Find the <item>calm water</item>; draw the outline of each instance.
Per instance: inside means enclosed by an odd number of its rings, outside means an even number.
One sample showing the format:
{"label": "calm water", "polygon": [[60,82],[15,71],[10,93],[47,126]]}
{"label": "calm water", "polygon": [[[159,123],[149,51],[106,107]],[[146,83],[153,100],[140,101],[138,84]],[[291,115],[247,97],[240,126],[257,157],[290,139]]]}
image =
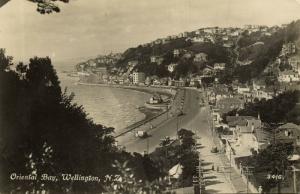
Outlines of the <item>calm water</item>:
{"label": "calm water", "polygon": [[96,123],[105,125],[106,126],[114,127],[116,131],[145,118],[145,115],[140,112],[137,108],[145,103],[151,96],[150,94],[140,92],[136,91],[117,88],[112,88],[96,86],[76,85],[77,78],[70,77],[68,76],[60,70],[57,70],[57,73],[61,82],[62,89],[67,86],[68,90],[68,93],[74,92],[75,96],[74,101],[79,104],[83,106],[89,117],[93,119]]}

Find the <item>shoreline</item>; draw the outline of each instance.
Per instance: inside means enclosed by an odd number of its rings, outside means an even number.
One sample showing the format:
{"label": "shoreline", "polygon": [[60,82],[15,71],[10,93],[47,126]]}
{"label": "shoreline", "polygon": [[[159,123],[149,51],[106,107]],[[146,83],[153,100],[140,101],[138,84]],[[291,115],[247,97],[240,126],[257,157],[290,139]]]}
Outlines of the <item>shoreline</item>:
{"label": "shoreline", "polygon": [[[152,95],[156,93],[163,96],[167,99],[171,99],[176,95],[177,91],[175,88],[163,88],[157,87],[137,86],[129,86],[110,84],[97,84],[91,83],[77,82],[78,85],[95,86],[106,87],[119,88],[123,89],[132,90],[149,94],[153,94]],[[140,112],[146,116],[143,119],[116,130],[116,127],[114,133],[117,135],[123,133],[127,130],[131,128],[134,128],[142,124],[144,124],[156,117],[164,113],[165,110],[161,109],[151,109],[144,106],[138,108],[139,112]]]}
{"label": "shoreline", "polygon": [[78,81],[77,84],[79,85],[96,86],[105,87],[120,88],[124,89],[133,90],[150,94],[154,94],[157,93],[161,95],[166,96],[169,98],[172,98],[176,93],[176,88],[164,87],[160,87],[142,86],[133,86],[123,85],[113,84],[95,83],[87,83]]}

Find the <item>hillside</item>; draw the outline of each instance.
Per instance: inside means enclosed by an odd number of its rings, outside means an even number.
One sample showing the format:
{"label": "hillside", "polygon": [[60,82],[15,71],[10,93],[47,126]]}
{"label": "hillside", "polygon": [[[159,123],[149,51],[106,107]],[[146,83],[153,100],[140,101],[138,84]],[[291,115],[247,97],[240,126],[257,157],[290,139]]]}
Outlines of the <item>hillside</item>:
{"label": "hillside", "polygon": [[[171,77],[175,79],[198,76],[210,76],[218,78],[220,82],[226,83],[230,83],[235,80],[244,83],[254,79],[265,79],[264,71],[267,67],[272,69],[272,65],[282,50],[284,44],[290,42],[297,42],[297,48],[299,48],[299,42],[300,20],[280,27],[276,26],[271,27],[263,26],[252,26],[245,28],[204,28],[191,32],[187,32],[177,35],[159,39],[147,44],[140,45],[134,48],[130,48],[121,54],[115,56],[113,55],[92,59],[86,62],[77,65],[77,70],[81,69],[85,71],[91,67],[95,68],[100,67],[106,67],[112,75],[121,76],[125,74],[128,75],[135,71],[143,72],[147,76],[157,76],[161,78]],[[219,63],[226,63],[225,68],[215,70],[213,67]],[[174,70],[167,69],[170,64],[174,65]]]}

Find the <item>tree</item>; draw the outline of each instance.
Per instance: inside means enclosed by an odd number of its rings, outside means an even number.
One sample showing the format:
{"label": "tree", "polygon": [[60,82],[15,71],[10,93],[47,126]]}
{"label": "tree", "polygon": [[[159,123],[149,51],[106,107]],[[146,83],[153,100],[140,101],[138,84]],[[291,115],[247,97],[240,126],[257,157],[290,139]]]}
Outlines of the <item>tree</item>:
{"label": "tree", "polygon": [[[37,11],[42,14],[46,14],[45,13],[49,14],[53,12],[60,12],[60,10],[59,6],[55,3],[53,2],[57,1],[60,1],[68,4],[69,0],[27,0],[29,1],[37,4]],[[0,7],[1,7],[6,4],[6,3],[11,0],[0,0]]]}
{"label": "tree", "polygon": [[298,124],[299,122],[299,116],[296,115],[299,114],[299,109],[297,105],[298,102],[299,104],[299,98],[300,94],[299,91],[288,91],[281,94],[280,94],[272,99],[267,100],[263,99],[252,103],[248,103],[246,104],[244,109],[240,110],[234,110],[227,113],[223,116],[229,115],[233,116],[237,113],[240,115],[248,116],[252,116],[256,117],[259,113],[263,122],[271,123],[288,122],[292,122]]}
{"label": "tree", "polygon": [[266,179],[268,173],[269,174],[274,174],[278,175],[279,174],[284,175],[285,171],[287,168],[289,164],[288,157],[293,151],[293,146],[290,144],[286,144],[280,143],[278,144],[274,144],[270,145],[265,149],[257,154],[253,155],[248,161],[247,159],[246,165],[249,165],[254,167],[254,174],[259,184],[263,186],[264,190],[268,192],[271,188],[275,187],[278,183],[279,182],[273,179]]}
{"label": "tree", "polygon": [[11,57],[5,57],[4,49],[0,52],[0,65],[1,69],[0,74],[0,104],[1,108],[0,121],[1,136],[0,139],[0,149],[1,153],[0,164],[0,192],[10,192],[12,188],[21,188],[22,190],[43,189],[60,192],[64,192],[67,188],[73,191],[103,191],[103,185],[92,183],[86,184],[79,182],[61,182],[58,184],[39,181],[35,182],[27,181],[21,183],[8,181],[11,173],[16,172],[23,174],[35,174],[39,176],[44,173],[60,176],[61,172],[73,174],[95,175],[104,177],[106,174],[110,174],[112,170],[111,163],[117,155],[116,148],[114,147],[113,128],[105,127],[95,123],[88,118],[82,107],[72,102],[74,95],[68,95],[66,91],[62,93],[57,75],[52,65],[50,58],[40,58],[36,57],[31,59],[28,65],[18,64],[15,72],[8,68],[12,64]]}

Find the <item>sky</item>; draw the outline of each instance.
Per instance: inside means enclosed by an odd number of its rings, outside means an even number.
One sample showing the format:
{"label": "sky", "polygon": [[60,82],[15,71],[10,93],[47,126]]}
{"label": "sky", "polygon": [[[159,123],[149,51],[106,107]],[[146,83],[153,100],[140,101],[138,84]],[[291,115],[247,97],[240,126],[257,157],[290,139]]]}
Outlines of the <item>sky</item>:
{"label": "sky", "polygon": [[284,24],[300,18],[300,0],[70,0],[69,4],[59,3],[62,12],[45,15],[41,15],[36,10],[36,4],[23,0],[12,0],[0,8],[0,48],[6,48],[7,54],[13,56],[16,61],[22,61],[26,62],[31,57],[36,56],[43,57],[47,56],[51,57],[53,61],[70,61],[85,57],[90,57],[111,52],[121,52],[129,48],[160,38],[186,31],[190,31],[198,29],[202,27],[217,26],[226,27],[232,26],[237,27],[247,24],[278,25]]}

